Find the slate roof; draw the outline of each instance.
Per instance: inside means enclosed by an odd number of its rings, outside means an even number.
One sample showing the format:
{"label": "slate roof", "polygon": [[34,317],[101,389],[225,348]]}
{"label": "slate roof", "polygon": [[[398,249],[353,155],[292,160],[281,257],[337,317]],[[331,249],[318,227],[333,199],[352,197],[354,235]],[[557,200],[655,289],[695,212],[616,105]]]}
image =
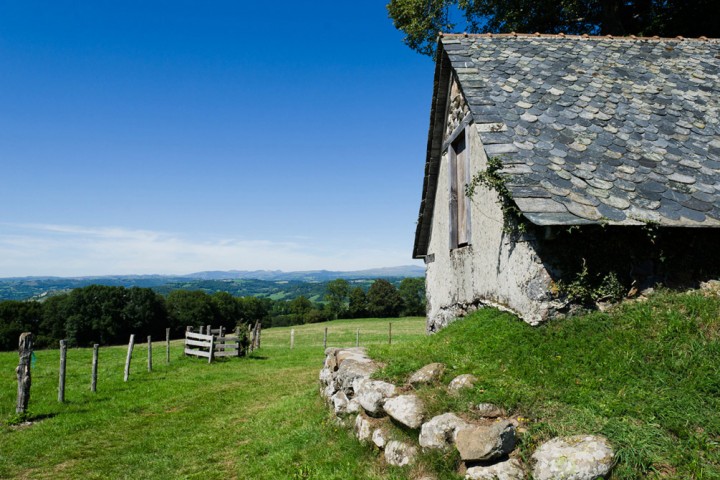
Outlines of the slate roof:
{"label": "slate roof", "polygon": [[720,40],[544,35],[443,35],[439,41],[423,197],[416,236],[414,257],[422,257],[427,251],[441,150],[449,76],[456,74],[475,124],[486,126],[478,129],[487,154],[501,158],[512,197],[526,218],[537,225],[564,225],[600,223],[635,225],[650,221],[663,226],[720,227]]}

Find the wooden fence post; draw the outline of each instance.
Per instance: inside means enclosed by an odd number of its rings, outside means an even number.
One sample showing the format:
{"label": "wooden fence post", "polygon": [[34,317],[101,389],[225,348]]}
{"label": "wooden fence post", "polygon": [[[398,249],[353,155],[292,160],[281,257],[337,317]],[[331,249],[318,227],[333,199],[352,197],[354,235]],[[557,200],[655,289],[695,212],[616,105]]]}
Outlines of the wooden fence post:
{"label": "wooden fence post", "polygon": [[20,335],[19,340],[19,363],[16,369],[18,384],[16,410],[16,414],[23,414],[27,412],[30,394],[31,382],[31,361],[33,349],[33,335],[29,332],[25,332]]}
{"label": "wooden fence post", "polygon": [[[186,326],[186,333],[189,332],[193,332],[194,328],[191,326]],[[188,356],[187,352],[184,351],[184,356]],[[186,341],[187,339],[187,334],[186,336]],[[200,333],[202,333],[201,331]]]}
{"label": "wooden fence post", "polygon": [[359,347],[359,328],[357,328],[356,333],[356,347]]}
{"label": "wooden fence post", "polygon": [[129,342],[125,365],[124,376],[124,381],[127,382],[129,378],[130,370],[130,365],[135,338],[134,339],[134,334],[131,334]]}
{"label": "wooden fence post", "polygon": [[92,371],[91,382],[91,392],[96,392],[97,378],[98,371],[99,349],[99,344],[94,344],[93,347]]}
{"label": "wooden fence post", "polygon": [[257,327],[257,348],[259,349],[261,346],[261,340],[262,326],[261,322],[258,322]]}
{"label": "wooden fence post", "polygon": [[254,330],[252,326],[253,325],[248,324],[249,345],[249,350],[251,353],[254,349],[254,343],[255,339]]}
{"label": "wooden fence post", "polygon": [[242,354],[241,351],[242,345],[241,347],[241,342],[240,335],[241,329],[238,325],[235,329],[235,333],[237,338],[236,344],[237,342],[237,355],[239,358]]}
{"label": "wooden fence post", "polygon": [[[214,357],[214,353],[215,343],[214,344],[215,337],[212,335],[210,335],[210,341],[209,354],[208,363],[212,363],[213,357]],[[208,327],[208,331],[210,330]]]}
{"label": "wooden fence post", "polygon": [[147,336],[148,344],[148,353],[147,362],[148,372],[152,372],[152,343],[151,336]]}
{"label": "wooden fence post", "polygon": [[166,328],[166,364],[170,364],[170,328]]}
{"label": "wooden fence post", "polygon": [[326,326],[324,329],[324,337],[323,344],[325,350],[327,347],[328,329]]}
{"label": "wooden fence post", "polygon": [[59,377],[58,398],[58,402],[63,403],[65,398],[65,387],[66,367],[66,363],[67,347],[66,340],[60,340],[60,366]]}
{"label": "wooden fence post", "polygon": [[205,327],[203,326],[198,327],[200,328],[200,329],[199,333],[202,334],[204,334],[204,329]]}
{"label": "wooden fence post", "polygon": [[389,322],[389,332],[388,343],[391,344],[392,344],[392,322]]}
{"label": "wooden fence post", "polygon": [[294,349],[295,335],[295,330],[293,329],[291,329],[290,336],[290,349]]}

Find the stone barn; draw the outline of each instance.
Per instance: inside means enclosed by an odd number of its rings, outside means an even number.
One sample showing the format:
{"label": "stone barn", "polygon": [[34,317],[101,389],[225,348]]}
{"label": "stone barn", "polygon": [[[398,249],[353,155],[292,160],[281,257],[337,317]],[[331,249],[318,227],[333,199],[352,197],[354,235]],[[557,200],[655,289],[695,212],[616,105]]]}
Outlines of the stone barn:
{"label": "stone barn", "polygon": [[547,35],[462,35],[442,35],[438,42],[424,181],[413,256],[425,260],[428,304],[428,332],[436,331],[453,319],[481,306],[495,306],[514,312],[531,325],[564,313],[574,303],[595,304],[656,286],[693,286],[720,273],[720,42],[714,39],[676,39]]}

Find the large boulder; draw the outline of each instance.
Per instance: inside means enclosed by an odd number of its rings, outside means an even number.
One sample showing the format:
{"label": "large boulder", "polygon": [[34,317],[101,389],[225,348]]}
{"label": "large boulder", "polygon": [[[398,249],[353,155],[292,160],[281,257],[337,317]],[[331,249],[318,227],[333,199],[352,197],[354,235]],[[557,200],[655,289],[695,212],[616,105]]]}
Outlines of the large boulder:
{"label": "large boulder", "polygon": [[419,443],[421,447],[425,448],[444,449],[450,447],[453,443],[455,434],[458,429],[470,426],[467,422],[456,415],[452,413],[446,413],[435,417],[422,425],[419,437]]}
{"label": "large boulder", "polygon": [[614,451],[605,437],[589,435],[579,435],[570,437],[558,437],[540,445],[531,457],[534,463],[533,476],[535,480],[593,480],[599,477],[603,478],[608,475],[614,463]]}
{"label": "large boulder", "polygon": [[516,459],[511,459],[513,458],[486,466],[474,466],[467,469],[465,477],[466,480],[521,480],[525,478],[525,473],[521,463]]}
{"label": "large boulder", "polygon": [[354,380],[353,386],[355,397],[364,410],[371,416],[380,416],[384,414],[383,405],[386,399],[396,395],[397,390],[394,385],[383,381],[364,379]]}
{"label": "large boulder", "polygon": [[412,385],[429,384],[440,380],[444,372],[445,368],[444,364],[440,363],[432,363],[423,367],[411,375],[408,381],[408,383]]}
{"label": "large boulder", "polygon": [[414,463],[417,453],[417,449],[409,444],[397,441],[391,441],[387,443],[384,451],[385,453],[385,458],[388,464],[395,466],[405,466]]}
{"label": "large boulder", "polygon": [[510,453],[513,449],[515,445],[515,430],[513,424],[506,420],[487,425],[475,425],[459,429],[456,434],[455,441],[456,447],[463,461],[485,461],[499,458]]}
{"label": "large boulder", "polygon": [[409,394],[394,397],[386,400],[383,407],[385,411],[391,418],[408,427],[414,429],[419,428],[422,424],[425,413],[425,409],[421,400],[415,395]]}

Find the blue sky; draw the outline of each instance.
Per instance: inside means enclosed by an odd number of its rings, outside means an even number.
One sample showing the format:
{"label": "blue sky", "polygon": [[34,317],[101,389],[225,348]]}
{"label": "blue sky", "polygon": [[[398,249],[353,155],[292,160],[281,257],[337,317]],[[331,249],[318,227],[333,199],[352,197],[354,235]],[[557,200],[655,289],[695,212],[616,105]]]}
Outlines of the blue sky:
{"label": "blue sky", "polygon": [[410,264],[413,238],[420,199],[433,76],[432,60],[408,50],[386,13],[385,1],[237,2],[142,1],[38,2],[25,0],[0,3],[0,245],[0,277],[34,275],[177,274],[216,269],[354,269]]}

